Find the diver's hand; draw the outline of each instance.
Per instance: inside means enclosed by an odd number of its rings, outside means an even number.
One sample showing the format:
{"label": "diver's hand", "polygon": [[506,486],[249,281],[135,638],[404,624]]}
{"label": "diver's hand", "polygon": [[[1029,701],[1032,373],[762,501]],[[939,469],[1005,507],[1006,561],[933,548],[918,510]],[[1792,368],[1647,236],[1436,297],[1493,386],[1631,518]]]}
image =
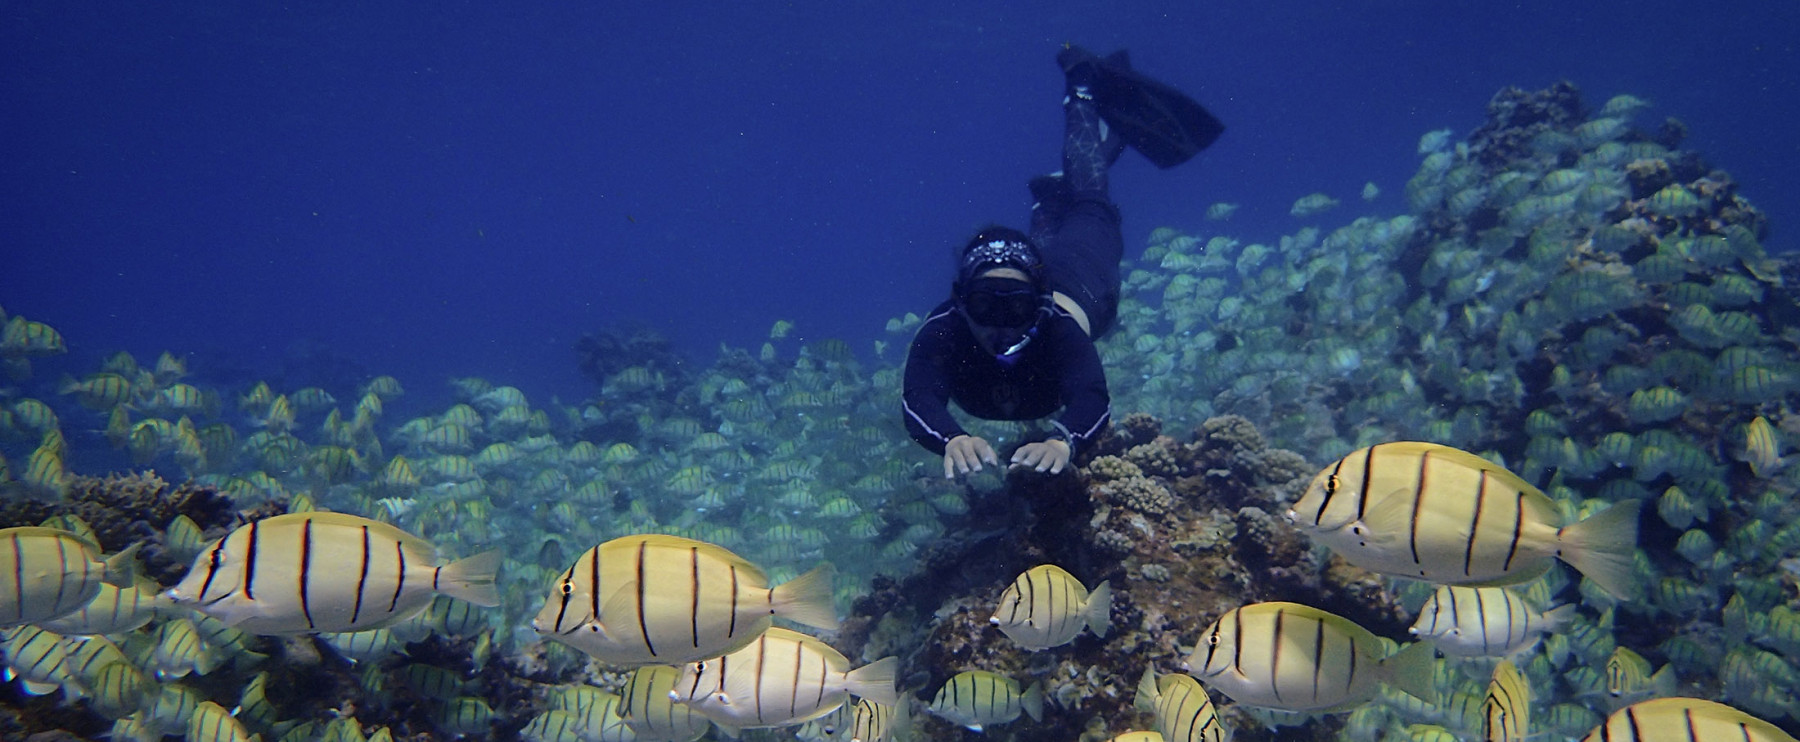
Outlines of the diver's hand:
{"label": "diver's hand", "polygon": [[1032,467],[1038,472],[1047,472],[1058,475],[1068,464],[1071,457],[1071,449],[1068,443],[1062,440],[1051,440],[1026,444],[1017,448],[1011,458],[1010,468],[1025,467]]}
{"label": "diver's hand", "polygon": [[947,479],[952,479],[958,474],[965,474],[982,470],[982,463],[998,466],[997,454],[988,442],[981,438],[965,434],[952,438],[946,445],[944,460],[944,474]]}

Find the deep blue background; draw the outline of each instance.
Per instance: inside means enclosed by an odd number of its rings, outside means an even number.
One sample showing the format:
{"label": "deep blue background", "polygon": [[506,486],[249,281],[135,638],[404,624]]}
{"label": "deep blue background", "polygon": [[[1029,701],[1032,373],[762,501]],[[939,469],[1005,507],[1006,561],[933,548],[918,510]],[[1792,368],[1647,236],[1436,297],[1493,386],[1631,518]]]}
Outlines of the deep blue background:
{"label": "deep blue background", "polygon": [[[128,349],[145,359],[166,348],[249,374],[269,374],[298,347],[321,348],[416,386],[470,373],[573,401],[592,389],[576,375],[571,344],[583,332],[643,325],[660,329],[704,364],[720,342],[755,347],[776,318],[793,319],[802,338],[845,337],[865,349],[891,315],[928,308],[947,290],[952,249],[984,222],[1022,223],[1027,177],[1057,167],[1061,78],[1051,58],[1060,42],[1131,50],[1137,65],[1195,94],[1231,127],[1214,149],[1179,170],[1158,171],[1129,154],[1114,179],[1132,251],[1162,224],[1268,242],[1303,225],[1286,212],[1296,197],[1325,190],[1345,205],[1313,222],[1331,228],[1365,212],[1399,213],[1421,133],[1446,126],[1466,135],[1496,89],[1574,80],[1594,107],[1623,91],[1654,101],[1646,122],[1674,115],[1692,127],[1688,144],[1734,175],[1775,221],[1770,247],[1792,250],[1799,213],[1800,11],[1795,3],[1661,1],[1477,3],[1401,2],[1057,3],[104,3],[33,0],[0,5],[0,307],[59,327],[79,354]],[[1228,225],[1203,221],[1205,205],[1222,200],[1244,204]],[[1372,206],[1356,196],[1369,179],[1386,191]]]}

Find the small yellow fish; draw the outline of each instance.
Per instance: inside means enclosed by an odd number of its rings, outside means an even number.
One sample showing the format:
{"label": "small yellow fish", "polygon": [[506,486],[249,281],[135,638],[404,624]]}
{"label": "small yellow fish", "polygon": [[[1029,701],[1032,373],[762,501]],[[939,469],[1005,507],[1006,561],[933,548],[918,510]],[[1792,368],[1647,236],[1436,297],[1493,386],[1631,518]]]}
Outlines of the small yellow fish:
{"label": "small yellow fish", "polygon": [[1034,567],[1021,574],[1006,588],[990,621],[1015,642],[1028,649],[1036,650],[1056,647],[1071,642],[1084,626],[1103,639],[1109,628],[1111,602],[1110,589],[1104,580],[1090,593],[1075,577],[1056,565],[1047,564]]}
{"label": "small yellow fish", "polygon": [[1560,631],[1575,615],[1575,605],[1564,605],[1544,613],[1533,609],[1522,598],[1506,588],[1446,586],[1438,588],[1426,602],[1410,631],[1414,636],[1430,641],[1447,655],[1467,657],[1481,656],[1496,657],[1507,656],[1534,646],[1543,635]]}
{"label": "small yellow fish", "polygon": [[1022,712],[1041,722],[1043,711],[1043,693],[1040,685],[1035,682],[1022,692],[1017,681],[991,672],[974,670],[959,673],[948,680],[937,692],[928,710],[942,718],[980,733],[986,726],[1014,721]]}
{"label": "small yellow fish", "polygon": [[712,725],[712,721],[688,704],[677,703],[675,689],[682,675],[681,668],[661,665],[647,665],[633,671],[617,703],[616,714],[633,733],[645,739],[692,740],[702,737]]}
{"label": "small yellow fish", "polygon": [[1529,719],[1531,698],[1529,686],[1525,678],[1509,660],[1501,660],[1496,666],[1483,703],[1483,738],[1485,742],[1524,742],[1530,735]]}
{"label": "small yellow fish", "polygon": [[1147,668],[1137,688],[1134,704],[1137,708],[1155,714],[1157,731],[1169,742],[1225,742],[1231,736],[1219,721],[1216,710],[1205,688],[1191,676],[1183,674],[1171,674],[1158,677],[1153,668]]}
{"label": "small yellow fish", "polygon": [[80,382],[70,379],[64,382],[59,393],[64,394],[74,394],[83,406],[96,410],[109,410],[131,399],[133,390],[131,381],[122,375],[110,373],[97,373]]}
{"label": "small yellow fish", "polygon": [[199,705],[187,726],[186,739],[192,742],[250,742],[255,738],[233,714],[214,702],[206,701]]}
{"label": "small yellow fish", "polygon": [[1765,418],[1759,415],[1744,427],[1746,440],[1741,458],[1748,463],[1757,477],[1766,479],[1780,470],[1784,462],[1780,453],[1780,441],[1779,434]]}
{"label": "small yellow fish", "polygon": [[1672,696],[1677,691],[1678,680],[1671,665],[1666,665],[1655,671],[1649,661],[1637,653],[1621,645],[1615,649],[1605,665],[1605,685],[1607,694],[1616,707],[1648,699]]}

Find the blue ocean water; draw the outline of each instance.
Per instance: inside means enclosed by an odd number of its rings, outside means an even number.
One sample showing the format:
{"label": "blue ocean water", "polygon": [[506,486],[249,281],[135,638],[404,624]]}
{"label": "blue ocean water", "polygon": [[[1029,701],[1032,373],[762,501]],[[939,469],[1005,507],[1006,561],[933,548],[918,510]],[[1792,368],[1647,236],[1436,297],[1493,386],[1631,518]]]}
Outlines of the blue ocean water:
{"label": "blue ocean water", "polygon": [[[647,326],[705,365],[721,343],[755,348],[776,318],[795,321],[797,337],[845,337],[864,353],[888,317],[929,307],[946,291],[952,249],[983,223],[1024,221],[1027,177],[1057,167],[1060,77],[1051,58],[1060,42],[1131,51],[1138,66],[1192,93],[1229,124],[1225,138],[1196,161],[1166,173],[1128,156],[1113,179],[1133,250],[1158,225],[1270,240],[1299,226],[1286,212],[1296,198],[1320,190],[1344,201],[1337,215],[1402,213],[1419,134],[1446,126],[1464,136],[1500,87],[1538,88],[1568,78],[1597,106],[1614,93],[1633,93],[1691,128],[1687,147],[1703,153],[1772,218],[1771,251],[1791,250],[1800,201],[1800,148],[1791,126],[1800,110],[1800,8],[1788,3],[1531,2],[1499,4],[1404,2],[1055,3],[377,4],[339,2],[180,4],[7,3],[0,41],[0,307],[58,327],[76,352],[66,369],[93,369],[93,356],[124,348],[146,359],[165,349],[196,356],[195,370],[222,382],[329,364],[430,387],[451,376],[480,375],[570,402],[593,391],[576,371],[572,343],[584,333]],[[1217,200],[1244,205],[1229,224],[1203,223],[1204,207]],[[1387,193],[1371,205],[1356,197],[1367,180]]]}

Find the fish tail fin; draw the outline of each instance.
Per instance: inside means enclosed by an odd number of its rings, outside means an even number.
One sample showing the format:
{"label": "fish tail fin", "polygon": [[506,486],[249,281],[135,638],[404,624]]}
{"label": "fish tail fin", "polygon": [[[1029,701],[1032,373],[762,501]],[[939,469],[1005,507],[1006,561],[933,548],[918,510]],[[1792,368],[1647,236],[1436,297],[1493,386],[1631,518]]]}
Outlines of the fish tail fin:
{"label": "fish tail fin", "polygon": [[1415,642],[1404,647],[1396,653],[1382,660],[1382,666],[1385,671],[1387,684],[1428,703],[1437,704],[1437,695],[1434,688],[1434,668],[1435,651],[1431,642]]}
{"label": "fish tail fin", "polygon": [[492,607],[500,604],[500,598],[495,583],[503,555],[503,550],[494,549],[455,561],[437,568],[436,586],[439,593],[483,607]]}
{"label": "fish tail fin", "polygon": [[1678,685],[1678,678],[1671,664],[1666,664],[1648,678],[1648,688],[1655,698],[1669,697],[1677,695]]}
{"label": "fish tail fin", "polygon": [[1035,721],[1041,722],[1043,716],[1044,696],[1041,682],[1034,681],[1021,698],[1021,705],[1024,711]]}
{"label": "fish tail fin", "polygon": [[1156,684],[1157,677],[1153,666],[1149,666],[1145,671],[1136,689],[1134,700],[1134,708],[1147,713],[1155,713],[1160,697],[1160,692]]}
{"label": "fish tail fin", "polygon": [[824,563],[795,578],[771,589],[771,598],[775,615],[809,626],[826,630],[836,630],[839,626],[832,590],[833,569],[829,563]]}
{"label": "fish tail fin", "polygon": [[847,673],[847,689],[850,693],[882,705],[893,706],[899,701],[899,694],[896,683],[899,661],[897,657],[889,656]]}
{"label": "fish tail fin", "polygon": [[1614,596],[1623,600],[1635,600],[1640,594],[1636,580],[1634,557],[1636,549],[1640,503],[1635,500],[1616,504],[1579,522],[1559,529],[1557,538],[1559,546],[1557,556]]}
{"label": "fish tail fin", "polygon": [[1087,625],[1097,637],[1104,639],[1109,631],[1110,625],[1111,595],[1110,587],[1108,582],[1104,581],[1090,592],[1085,608],[1085,617]]}
{"label": "fish tail fin", "polygon": [[1544,634],[1556,634],[1562,632],[1577,616],[1577,606],[1573,604],[1564,604],[1547,611],[1542,614]]}
{"label": "fish tail fin", "polygon": [[137,552],[143,543],[139,542],[132,545],[105,560],[105,575],[102,580],[107,584],[121,588],[131,588],[135,586],[138,571],[135,559]]}

